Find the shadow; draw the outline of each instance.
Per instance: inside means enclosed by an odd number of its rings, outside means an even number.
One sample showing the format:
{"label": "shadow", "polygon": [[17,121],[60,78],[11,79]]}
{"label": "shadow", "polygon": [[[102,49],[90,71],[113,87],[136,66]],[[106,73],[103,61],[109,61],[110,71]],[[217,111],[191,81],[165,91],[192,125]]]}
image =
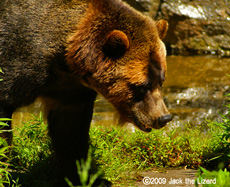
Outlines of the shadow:
{"label": "shadow", "polygon": [[57,165],[53,156],[51,156],[37,163],[30,169],[26,171],[20,171],[22,170],[15,171],[11,171],[10,173],[12,177],[11,182],[11,183],[8,187],[13,186],[11,185],[15,183],[12,181],[17,181],[18,179],[18,184],[19,184],[23,187],[56,187],[58,183],[59,179],[58,174],[58,169]]}
{"label": "shadow", "polygon": [[[5,185],[5,187],[11,187],[14,182],[14,181],[18,181],[18,185],[19,184],[23,187],[55,187],[60,186],[62,187],[63,182],[65,183],[61,175],[60,174],[60,169],[57,164],[54,154],[51,155],[36,163],[36,164],[26,171],[20,170],[14,170],[10,171],[11,177],[12,175],[11,182],[9,185]],[[91,167],[89,171],[90,174],[96,174],[99,170],[100,166],[99,166],[94,158],[93,153],[92,156],[92,160]],[[103,179],[104,178],[104,174],[102,171],[95,182],[95,184],[103,182],[110,184],[111,183]],[[66,184],[64,184],[64,186],[69,186]]]}

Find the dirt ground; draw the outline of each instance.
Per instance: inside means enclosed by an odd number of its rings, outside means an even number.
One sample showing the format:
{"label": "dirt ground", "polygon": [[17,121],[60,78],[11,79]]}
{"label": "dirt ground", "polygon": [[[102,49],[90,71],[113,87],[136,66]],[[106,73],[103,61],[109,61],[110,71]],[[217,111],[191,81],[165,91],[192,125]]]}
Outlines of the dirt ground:
{"label": "dirt ground", "polygon": [[161,187],[185,187],[193,187],[195,186],[195,182],[197,170],[187,169],[174,169],[170,170],[167,170],[163,172],[155,171],[142,172],[140,179],[141,181],[136,182],[134,185],[134,186],[141,187],[150,187],[154,186]]}

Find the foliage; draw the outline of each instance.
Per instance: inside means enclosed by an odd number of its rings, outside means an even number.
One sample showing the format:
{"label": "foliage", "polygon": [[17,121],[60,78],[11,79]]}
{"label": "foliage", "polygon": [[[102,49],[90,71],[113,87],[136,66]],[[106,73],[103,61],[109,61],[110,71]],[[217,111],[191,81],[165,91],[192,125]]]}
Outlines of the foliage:
{"label": "foliage", "polygon": [[[0,139],[0,186],[3,186],[5,184],[9,184],[9,172],[7,171],[8,165],[8,164],[3,161],[7,159],[6,153],[9,148],[6,141],[1,136]],[[4,132],[4,130],[1,130],[6,126],[8,125],[2,121],[8,120],[10,119],[6,119],[0,118],[0,134]]]}
{"label": "foliage", "polygon": [[[222,118],[222,120],[218,122],[214,121],[210,123],[216,126],[214,127],[221,129],[216,135],[216,137],[220,139],[220,144],[216,144],[216,151],[213,151],[215,155],[215,156],[208,160],[208,167],[214,165],[215,167],[218,171],[209,171],[201,167],[200,168],[199,173],[199,177],[196,181],[196,186],[198,186],[198,182],[202,180],[203,179],[215,179],[216,184],[204,184],[201,186],[210,186],[210,187],[214,186],[218,186],[222,187],[226,186],[230,186],[230,172],[227,171],[227,167],[229,170],[230,162],[230,105],[225,106],[228,107],[228,112],[225,114],[220,114]],[[230,96],[229,94],[228,97]]]}
{"label": "foliage", "polygon": [[209,160],[211,162],[215,161],[219,162],[219,169],[224,169],[224,166],[227,165],[227,167],[230,163],[230,105],[225,106],[229,109],[226,115],[221,114],[222,118],[222,121],[218,122],[213,122],[215,125],[219,127],[223,130],[222,133],[218,133],[217,135],[220,139],[221,146],[220,149],[219,154],[215,157]]}
{"label": "foliage", "polygon": [[48,136],[47,131],[47,126],[44,122],[42,112],[38,116],[31,114],[32,118],[31,120],[23,124],[23,126],[14,129],[14,133],[13,144],[12,148],[10,150],[10,155],[9,162],[12,170],[11,174],[14,181],[18,179],[16,187],[23,185],[37,187],[39,186],[48,187],[54,186],[56,180],[55,175],[55,169],[53,172],[53,168],[55,168],[51,149],[51,142]]}
{"label": "foliage", "polygon": [[[8,169],[9,168],[9,164],[6,161],[8,160],[7,153],[9,152],[9,148],[10,148],[7,143],[5,139],[0,136],[0,186],[3,186],[8,185],[12,187],[17,187],[21,186],[16,184],[18,184],[18,179],[14,180],[13,181],[10,173]],[[8,126],[8,124],[4,122],[9,121],[11,121],[11,119],[5,118],[0,118],[0,134],[6,131],[7,130],[3,130],[5,129],[3,128]]]}
{"label": "foliage", "polygon": [[[199,170],[200,175],[199,176],[196,180],[195,183],[197,187],[200,184],[202,184],[203,187],[214,187],[218,186],[219,187],[223,187],[230,186],[230,174],[227,170],[226,168],[225,170],[213,171],[211,172],[201,167],[200,168],[200,172]],[[203,172],[202,174],[200,173]]]}
{"label": "foliage", "polygon": [[23,124],[22,128],[17,128],[14,130],[15,134],[13,141],[13,147],[11,153],[11,159],[10,161],[13,166],[15,169],[19,169],[26,170],[32,167],[38,162],[42,160],[47,158],[51,154],[50,147],[50,140],[47,135],[47,128],[45,123],[44,122],[42,113],[40,113],[38,117],[32,114],[33,119]]}
{"label": "foliage", "polygon": [[[150,133],[146,134],[138,130],[134,133],[129,132],[126,130],[112,127],[110,128],[105,128],[95,127],[90,130],[91,144],[94,149],[94,156],[97,163],[105,173],[105,176],[112,181],[118,181],[130,179],[134,177],[135,171],[141,171],[155,168],[166,167],[179,167],[186,166],[189,168],[198,168],[204,161],[209,159],[211,151],[216,150],[215,146],[219,141],[218,137],[214,136],[216,130],[213,126],[211,131],[203,132],[198,127],[192,128],[188,125],[183,129],[180,128],[176,129],[168,129],[154,130]],[[203,136],[203,141],[200,141],[200,136]]]}
{"label": "foliage", "polygon": [[[204,166],[212,158],[222,154],[223,148],[228,148],[229,144],[226,132],[227,124],[218,125],[216,122],[208,121],[200,126],[193,126],[186,124],[181,128],[173,128],[175,129],[166,128],[158,130],[154,130],[147,134],[137,130],[134,133],[124,129],[113,127],[105,127],[93,126],[90,130],[90,135],[91,139],[90,144],[93,156],[93,162],[90,157],[86,163],[78,163],[78,167],[82,180],[84,185],[88,174],[87,171],[92,170],[97,174],[92,177],[99,177],[96,168],[99,167],[105,178],[120,186],[122,182],[129,180],[134,180],[138,177],[136,173],[140,171],[156,168],[178,167],[197,168]],[[18,129],[15,129],[14,146],[11,151],[10,162],[12,169],[19,173],[30,173],[29,177],[25,180],[20,177],[21,184],[27,184],[29,179],[31,186],[41,185],[49,187],[54,185],[48,183],[53,176],[46,167],[53,167],[46,163],[50,156],[52,160],[52,153],[50,150],[50,140],[47,134],[47,128],[44,122],[41,114],[37,117],[33,115],[34,119],[24,124],[24,126]],[[43,175],[47,180],[37,178],[40,171],[46,171]],[[34,173],[34,168],[39,168]],[[206,126],[205,130],[202,126]],[[44,162],[43,166],[40,162]],[[202,142],[200,138],[202,136]]]}
{"label": "foliage", "polygon": [[[93,185],[93,184],[100,175],[100,172],[95,173],[90,175],[90,171],[92,166],[92,159],[91,150],[89,150],[87,159],[86,161],[82,160],[80,161],[82,162],[76,161],[76,163],[78,172],[81,184],[82,184],[81,187],[92,187]],[[75,187],[68,178],[65,179],[67,183],[70,187]]]}

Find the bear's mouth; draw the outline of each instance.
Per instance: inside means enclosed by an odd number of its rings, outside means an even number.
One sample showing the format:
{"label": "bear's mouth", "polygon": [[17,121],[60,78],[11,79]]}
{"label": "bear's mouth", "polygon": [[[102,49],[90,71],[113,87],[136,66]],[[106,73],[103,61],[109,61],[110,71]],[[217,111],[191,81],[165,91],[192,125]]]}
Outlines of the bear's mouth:
{"label": "bear's mouth", "polygon": [[151,130],[154,128],[155,129],[159,129],[165,126],[168,123],[160,123],[158,119],[160,118],[154,119],[156,120],[151,120],[151,123],[148,119],[145,123],[144,121],[142,122],[141,118],[139,121],[138,117],[134,116],[133,117],[133,121],[136,127],[137,127],[141,130],[148,133],[152,131]]}
{"label": "bear's mouth", "polygon": [[135,115],[133,118],[135,126],[139,128],[141,130],[147,133],[151,132],[152,128],[153,127],[150,127],[140,122],[140,121]]}

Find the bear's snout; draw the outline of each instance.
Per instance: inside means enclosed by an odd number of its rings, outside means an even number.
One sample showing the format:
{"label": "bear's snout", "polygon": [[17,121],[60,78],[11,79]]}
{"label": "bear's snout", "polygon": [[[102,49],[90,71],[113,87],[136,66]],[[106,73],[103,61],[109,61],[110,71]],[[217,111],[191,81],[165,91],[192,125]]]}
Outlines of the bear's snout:
{"label": "bear's snout", "polygon": [[165,115],[161,117],[158,117],[158,124],[160,127],[164,127],[167,123],[168,122],[172,120],[172,115],[170,114],[166,115]]}

